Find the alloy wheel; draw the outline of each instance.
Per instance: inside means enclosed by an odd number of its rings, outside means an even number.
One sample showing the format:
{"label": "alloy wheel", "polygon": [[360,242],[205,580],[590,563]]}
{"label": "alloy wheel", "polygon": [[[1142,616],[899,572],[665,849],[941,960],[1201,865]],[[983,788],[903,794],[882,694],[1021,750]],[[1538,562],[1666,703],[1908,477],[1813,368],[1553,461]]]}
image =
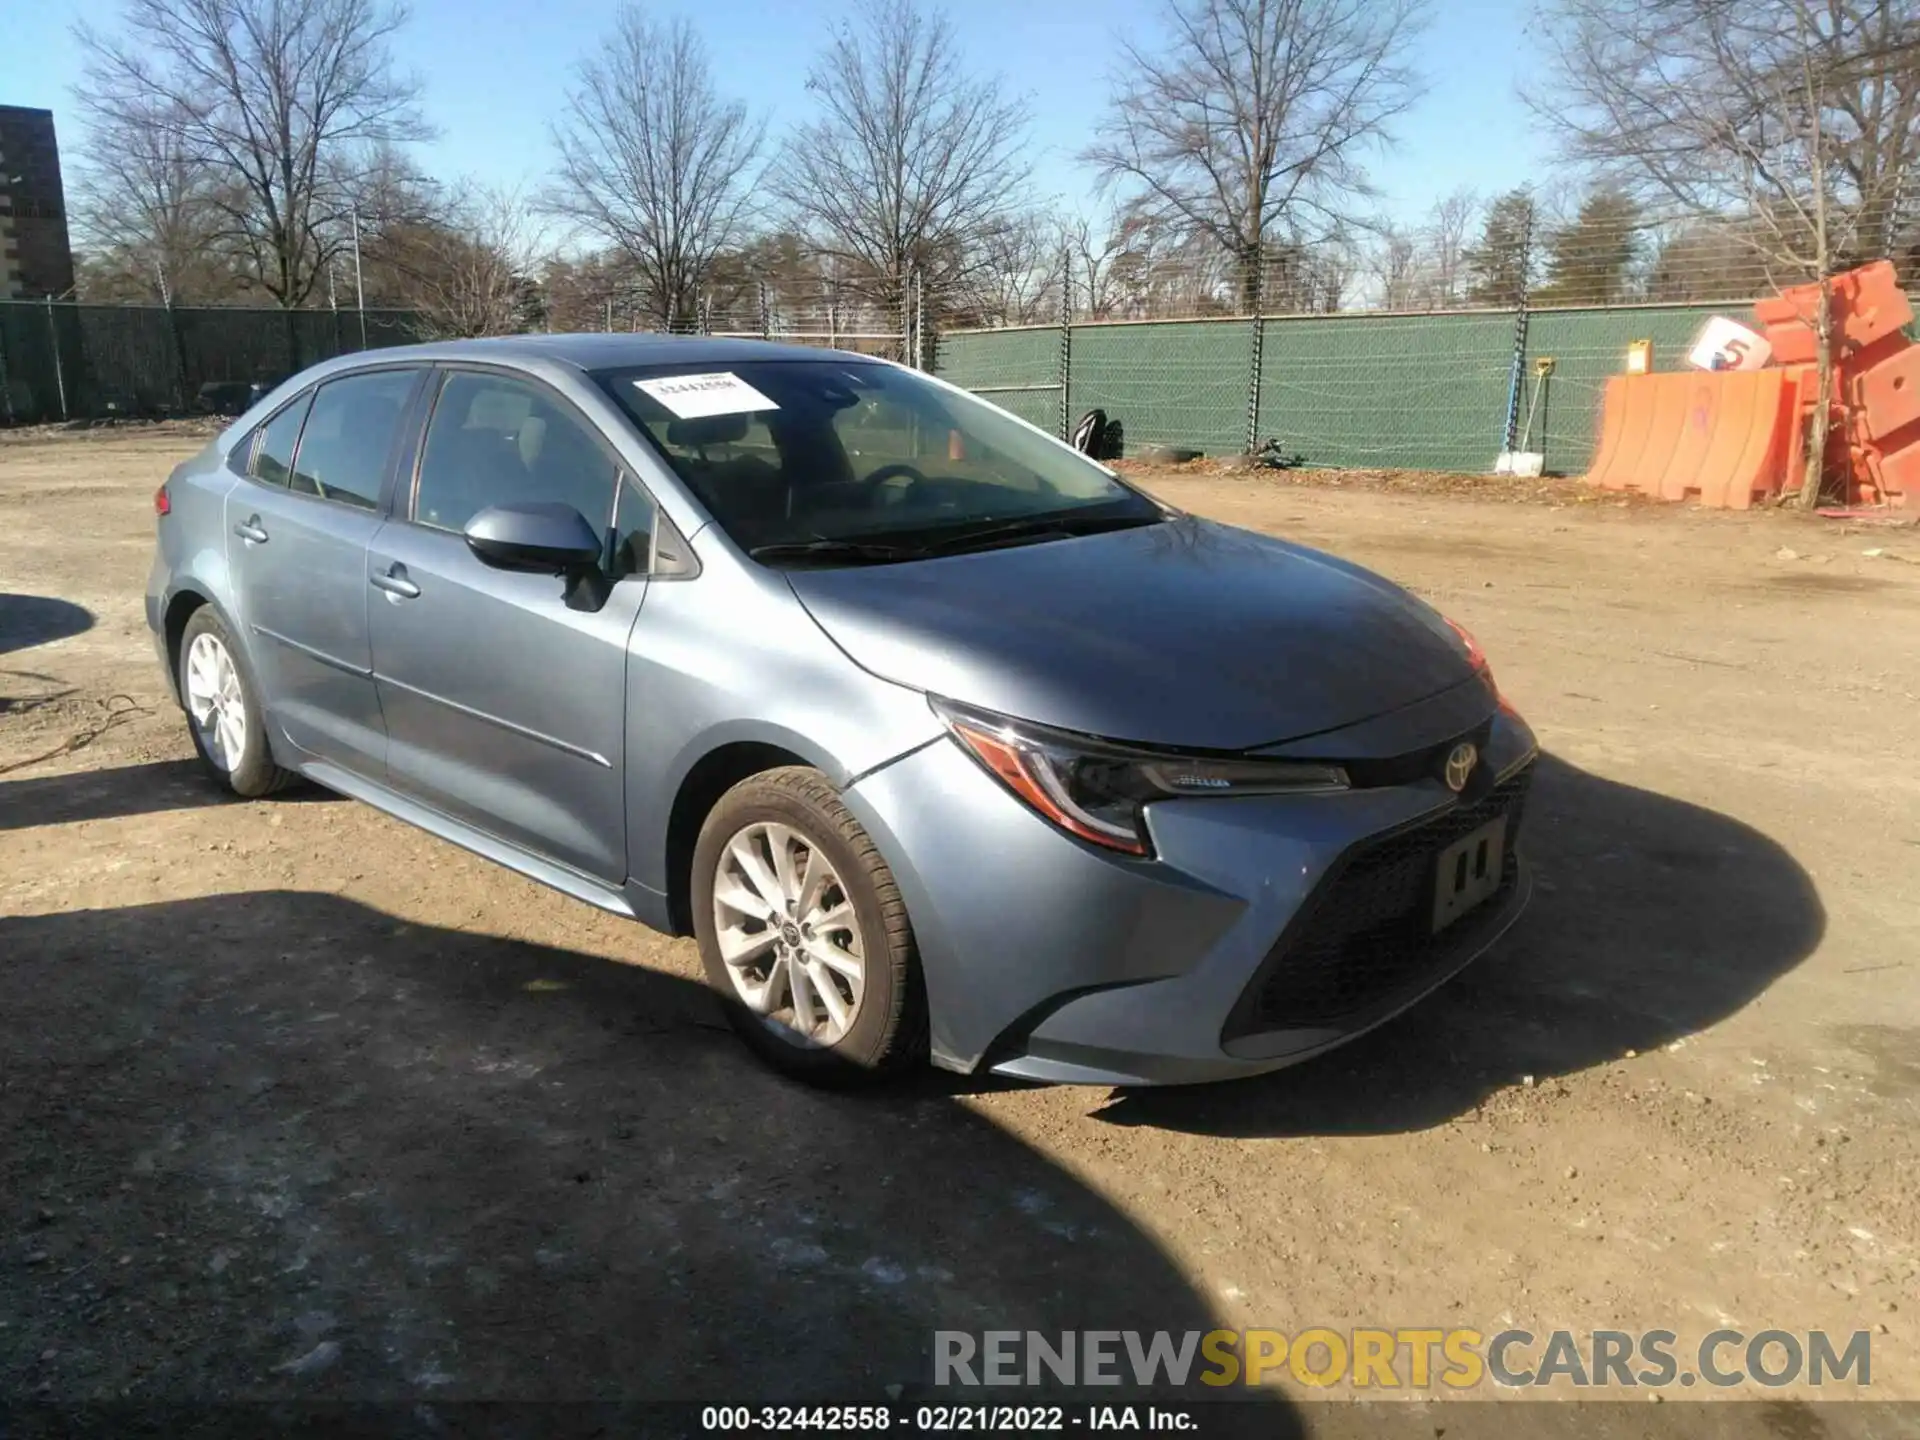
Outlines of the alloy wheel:
{"label": "alloy wheel", "polygon": [[801,1045],[828,1047],[840,1042],[858,1017],[865,992],[865,943],[850,896],[826,854],[801,831],[779,822],[755,822],[737,831],[721,850],[713,885],[714,924],[720,955],[740,1001],[784,1038]]}
{"label": "alloy wheel", "polygon": [[246,705],[235,663],[225,644],[215,634],[202,632],[193,639],[188,652],[185,677],[185,688],[188,713],[210,758],[220,770],[230,773],[241,763],[247,739]]}

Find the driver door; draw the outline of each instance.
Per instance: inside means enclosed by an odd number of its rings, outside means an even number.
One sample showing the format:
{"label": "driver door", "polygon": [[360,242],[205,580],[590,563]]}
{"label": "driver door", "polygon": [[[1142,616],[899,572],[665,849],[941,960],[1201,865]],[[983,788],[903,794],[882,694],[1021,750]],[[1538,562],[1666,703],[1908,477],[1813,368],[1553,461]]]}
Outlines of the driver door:
{"label": "driver door", "polygon": [[646,592],[645,571],[615,579],[599,611],[569,608],[559,576],[496,570],[473,556],[461,531],[474,514],[493,505],[542,500],[570,503],[600,532],[610,575],[623,555],[648,553],[646,540],[615,531],[616,497],[623,488],[637,493],[621,504],[622,531],[651,530],[652,512],[593,425],[555,392],[524,375],[458,368],[445,372],[427,426],[416,477],[368,548],[369,626],[376,684],[388,731],[387,770],[391,786],[447,815],[612,885],[627,875],[624,791],[626,646]]}

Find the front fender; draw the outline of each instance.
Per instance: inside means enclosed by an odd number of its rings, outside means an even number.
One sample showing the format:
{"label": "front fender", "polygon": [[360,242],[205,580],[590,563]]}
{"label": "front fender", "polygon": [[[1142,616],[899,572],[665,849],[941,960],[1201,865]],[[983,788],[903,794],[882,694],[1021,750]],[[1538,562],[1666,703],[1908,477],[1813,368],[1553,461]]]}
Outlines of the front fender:
{"label": "front fender", "polygon": [[672,889],[667,869],[669,826],[676,797],[697,765],[722,747],[745,743],[773,746],[815,766],[838,788],[939,736],[943,728],[922,693],[861,671],[813,622],[779,575],[714,564],[695,580],[653,582],[628,646],[626,778],[629,872],[632,882],[662,896]]}

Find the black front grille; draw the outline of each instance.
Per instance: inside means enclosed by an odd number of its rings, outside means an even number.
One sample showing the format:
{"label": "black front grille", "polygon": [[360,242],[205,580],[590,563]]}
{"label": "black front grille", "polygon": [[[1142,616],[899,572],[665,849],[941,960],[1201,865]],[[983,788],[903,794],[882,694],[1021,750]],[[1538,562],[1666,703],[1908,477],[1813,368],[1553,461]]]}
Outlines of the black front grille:
{"label": "black front grille", "polygon": [[[1336,1026],[1354,1022],[1412,990],[1473,945],[1518,883],[1517,843],[1532,765],[1475,799],[1438,816],[1358,845],[1338,860],[1262,963],[1228,1020],[1223,1040],[1285,1028]],[[1504,867],[1497,892],[1436,934],[1432,929],[1435,875],[1439,851],[1504,814],[1506,818]]]}

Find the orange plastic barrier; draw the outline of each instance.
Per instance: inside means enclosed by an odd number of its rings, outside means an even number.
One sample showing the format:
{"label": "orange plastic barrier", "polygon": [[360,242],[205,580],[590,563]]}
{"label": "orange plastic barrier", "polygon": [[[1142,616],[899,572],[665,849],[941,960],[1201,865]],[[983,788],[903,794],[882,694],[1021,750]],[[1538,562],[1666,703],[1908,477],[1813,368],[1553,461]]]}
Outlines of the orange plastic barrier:
{"label": "orange plastic barrier", "polygon": [[1611,376],[1605,388],[1599,445],[1586,479],[1600,488],[1635,491],[1669,501],[1692,499],[1710,507],[1745,508],[1778,492],[1791,461],[1797,429],[1802,371],[1799,366],[1748,372],[1696,372]]}
{"label": "orange plastic barrier", "polygon": [[1915,315],[1890,262],[1877,261],[1831,278],[1832,380],[1827,395],[1817,394],[1815,326],[1820,294],[1818,285],[1795,286],[1752,307],[1772,347],[1771,368],[1755,371],[1612,376],[1605,389],[1597,450],[1587,480],[1602,488],[1637,491],[1666,500],[1697,498],[1702,505],[1747,508],[1757,499],[1800,488],[1801,436],[1822,404],[1831,419],[1823,488],[1859,505],[1895,505],[1920,511],[1920,349],[1904,334]]}
{"label": "orange plastic barrier", "polygon": [[[1839,359],[1883,344],[1913,321],[1913,311],[1891,263],[1882,259],[1836,276],[1830,281],[1835,358]],[[1819,285],[1786,287],[1779,294],[1754,302],[1754,314],[1765,328],[1775,364],[1813,363],[1816,358],[1815,326],[1819,303]]]}
{"label": "orange plastic barrier", "polygon": [[1854,377],[1850,397],[1862,431],[1868,439],[1882,440],[1920,419],[1920,347],[1906,346]]}
{"label": "orange plastic barrier", "polygon": [[1857,455],[1856,472],[1864,470],[1867,479],[1856,481],[1856,492],[1851,498],[1856,504],[1898,506],[1905,509],[1920,510],[1920,445],[1910,445],[1900,450],[1883,453],[1870,446],[1861,448]]}

